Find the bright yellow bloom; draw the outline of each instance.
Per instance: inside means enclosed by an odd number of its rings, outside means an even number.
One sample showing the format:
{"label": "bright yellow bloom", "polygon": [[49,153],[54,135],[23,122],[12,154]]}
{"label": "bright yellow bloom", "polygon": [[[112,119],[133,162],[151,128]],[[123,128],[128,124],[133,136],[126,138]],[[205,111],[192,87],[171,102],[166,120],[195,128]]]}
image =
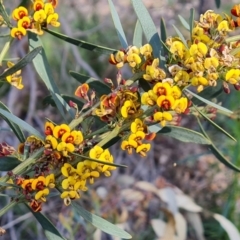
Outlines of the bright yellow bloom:
{"label": "bright yellow bloom", "polygon": [[184,86],[188,84],[189,80],[189,75],[186,71],[182,70],[181,70],[177,72],[174,78],[174,81],[177,82],[178,85],[180,86]]}
{"label": "bright yellow bloom", "polygon": [[40,10],[35,12],[33,16],[34,20],[37,22],[42,23],[46,20],[47,16],[43,9]]}
{"label": "bright yellow bloom", "polygon": [[62,136],[61,138],[62,142],[70,143],[75,144],[79,144],[83,141],[83,137],[81,132],[79,131],[73,130],[75,131],[69,132],[65,132]]}
{"label": "bright yellow bloom", "polygon": [[153,92],[158,96],[164,95],[167,96],[172,94],[172,89],[169,83],[168,82],[164,82],[164,83],[159,82],[155,84],[153,88]]}
{"label": "bright yellow bloom", "polygon": [[45,186],[50,188],[54,188],[55,186],[55,176],[52,172],[52,174],[47,175],[45,179]]}
{"label": "bright yellow bloom", "polygon": [[179,99],[181,97],[182,93],[182,92],[178,86],[173,86],[172,89],[172,95],[174,98],[175,99]]}
{"label": "bright yellow bloom", "polygon": [[43,190],[45,185],[45,177],[43,176],[39,176],[38,178],[33,180],[32,183],[32,189],[34,190],[38,189],[36,190]]}
{"label": "bright yellow bloom", "polygon": [[89,157],[95,159],[99,159],[104,150],[100,147],[101,146],[96,145],[89,151]]}
{"label": "bright yellow bloom", "polygon": [[[6,77],[6,79],[10,84],[18,89],[22,89],[24,87],[22,83],[22,77],[20,76],[21,72],[21,70],[19,70],[13,74]],[[11,62],[7,62],[8,69],[9,68],[10,68],[14,66],[15,64]]]}
{"label": "bright yellow bloom", "polygon": [[199,58],[203,58],[207,53],[208,49],[206,45],[204,43],[200,42],[196,44],[192,44],[189,50],[190,55],[196,58],[199,57]]}
{"label": "bright yellow bloom", "polygon": [[188,101],[186,97],[182,97],[182,98],[176,100],[173,106],[172,107],[173,110],[175,110],[175,112],[179,113],[177,114],[183,113],[185,112],[188,106]]}
{"label": "bright yellow bloom", "polygon": [[163,127],[166,126],[166,122],[168,121],[172,121],[173,118],[170,112],[156,112],[156,114],[155,112],[153,116],[154,120],[154,121],[159,122]]}
{"label": "bright yellow bloom", "polygon": [[122,67],[123,67],[124,64],[126,60],[126,55],[124,51],[118,51],[117,53],[113,54],[110,55],[109,62],[112,64],[116,65],[116,66],[118,69]]}
{"label": "bright yellow bloom", "polygon": [[54,13],[54,9],[52,4],[50,3],[46,3],[44,7],[44,10],[47,16],[49,16],[49,15]]}
{"label": "bright yellow bloom", "polygon": [[139,146],[138,146],[136,150],[136,152],[142,156],[142,157],[146,157],[146,152],[148,152],[150,150],[151,146],[150,144],[143,144]]}
{"label": "bright yellow bloom", "polygon": [[166,96],[162,95],[158,97],[157,101],[157,105],[162,108],[162,109],[166,111],[166,110],[170,110],[172,107],[175,101],[173,97],[174,96]]}
{"label": "bright yellow bloom", "polygon": [[174,41],[174,43],[173,41],[170,47],[170,52],[174,55],[180,58],[181,59],[183,59],[186,52],[186,48],[182,42],[178,41]]}
{"label": "bright yellow bloom", "polygon": [[142,144],[142,139],[143,141],[145,137],[145,133],[142,131],[137,131],[136,133],[132,133],[129,137],[129,141],[133,140],[137,142],[139,146],[140,145]]}
{"label": "bright yellow bloom", "polygon": [[47,188],[44,189],[39,191],[35,194],[35,199],[38,200],[40,199],[41,201],[46,202],[46,197],[49,193],[49,189]]}
{"label": "bright yellow bloom", "polygon": [[152,48],[150,44],[145,44],[144,46],[140,47],[140,53],[146,57],[147,59],[150,58],[151,58],[153,49]]}
{"label": "bright yellow bloom", "polygon": [[203,85],[203,86],[207,86],[208,84],[208,80],[204,77],[193,77],[191,80],[191,84],[194,86]]}
{"label": "bright yellow bloom", "polygon": [[230,69],[226,74],[225,79],[226,81],[232,84],[236,84],[240,79],[240,69]]}
{"label": "bright yellow bloom", "polygon": [[60,138],[62,137],[64,133],[69,132],[70,132],[70,128],[69,126],[65,124],[60,124],[62,125],[55,126],[53,130],[53,136],[56,138]]}
{"label": "bright yellow bloom", "polygon": [[133,68],[137,67],[141,62],[141,59],[139,55],[135,53],[132,53],[127,56],[127,60],[130,66]]}
{"label": "bright yellow bloom", "polygon": [[157,95],[152,91],[154,90],[149,90],[148,92],[144,92],[141,97],[141,100],[142,104],[150,106],[154,106],[155,105],[157,100]]}
{"label": "bright yellow bloom", "polygon": [[62,166],[61,171],[63,175],[63,176],[68,177],[74,175],[76,173],[76,169],[74,167],[73,168],[71,164],[67,163],[66,163]]}
{"label": "bright yellow bloom", "polygon": [[26,35],[26,29],[22,27],[15,27],[13,28],[12,28],[10,33],[11,37],[16,38],[18,38],[20,41],[22,37]]}
{"label": "bright yellow bloom", "polygon": [[59,27],[60,26],[60,22],[58,22],[58,19],[59,17],[57,13],[52,13],[54,14],[50,14],[47,18],[47,23],[55,27]]}
{"label": "bright yellow bloom", "polygon": [[44,2],[41,0],[36,0],[34,3],[33,7],[34,11],[38,11],[43,9],[44,7]]}
{"label": "bright yellow bloom", "polygon": [[71,191],[64,191],[61,195],[60,197],[63,199],[64,199],[64,204],[67,206],[71,204],[71,200],[80,198],[80,196],[78,192],[73,190]]}
{"label": "bright yellow bloom", "polygon": [[29,16],[24,16],[23,18],[18,21],[18,26],[17,24],[18,28],[24,27],[22,28],[28,29],[26,28],[30,28],[31,24],[31,20],[30,20]]}
{"label": "bright yellow bloom", "polygon": [[219,32],[221,34],[225,36],[227,33],[228,32],[232,31],[231,30],[229,27],[229,24],[227,20],[224,20],[220,22],[217,29]]}
{"label": "bright yellow bloom", "polygon": [[210,37],[208,36],[204,33],[204,29],[201,27],[197,26],[193,28],[193,30],[192,35],[194,40],[197,40],[206,44],[208,44],[210,41]]}
{"label": "bright yellow bloom", "polygon": [[62,142],[57,145],[57,150],[60,152],[62,152],[63,156],[68,156],[68,152],[74,152],[75,148],[73,144],[72,143],[68,143]]}
{"label": "bright yellow bloom", "polygon": [[141,120],[137,118],[138,119],[133,120],[135,121],[131,123],[131,131],[132,133],[136,133],[138,131],[144,131],[145,127],[146,127]]}
{"label": "bright yellow bloom", "polygon": [[51,122],[46,121],[45,124],[45,128],[44,126],[45,131],[45,135],[52,135],[53,134],[54,124]]}
{"label": "bright yellow bloom", "polygon": [[124,102],[124,104],[121,109],[121,114],[123,118],[128,118],[130,114],[131,115],[134,114],[136,112],[136,108],[135,105],[132,100],[128,100]]}
{"label": "bright yellow bloom", "polygon": [[132,140],[127,140],[129,141],[124,140],[121,145],[122,150],[127,150],[128,152],[128,154],[132,154],[132,149],[136,149],[138,145],[136,141]]}
{"label": "bright yellow bloom", "polygon": [[28,15],[28,10],[24,7],[21,6],[17,8],[12,12],[12,16],[14,20],[18,20],[23,18],[23,17]]}
{"label": "bright yellow bloom", "polygon": [[58,142],[56,138],[51,135],[48,135],[46,138],[46,145],[47,143],[46,147],[48,147],[48,144],[50,144],[52,149],[56,149],[58,144]]}
{"label": "bright yellow bloom", "polygon": [[209,57],[205,59],[204,62],[204,67],[207,69],[215,69],[219,66],[219,62],[217,58],[215,57]]}

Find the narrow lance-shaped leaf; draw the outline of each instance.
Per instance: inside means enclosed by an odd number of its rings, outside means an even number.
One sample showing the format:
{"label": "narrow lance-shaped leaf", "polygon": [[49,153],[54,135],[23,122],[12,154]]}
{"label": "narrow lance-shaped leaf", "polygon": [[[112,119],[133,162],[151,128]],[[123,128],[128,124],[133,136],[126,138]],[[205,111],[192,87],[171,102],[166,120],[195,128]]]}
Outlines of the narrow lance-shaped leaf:
{"label": "narrow lance-shaped leaf", "polygon": [[[17,138],[18,138],[20,142],[25,142],[25,137],[21,129],[18,125],[14,123],[4,115],[2,113],[1,117],[7,122],[9,126],[15,134]],[[1,102],[0,103],[0,109],[2,109],[10,113],[11,113],[9,109]]]}
{"label": "narrow lance-shaped leaf", "polygon": [[153,54],[155,58],[158,58],[160,54],[161,49],[161,45],[160,38],[157,31],[156,27],[149,13],[144,5],[142,1],[136,0],[131,0],[134,10],[140,22],[145,36],[147,40],[151,45],[153,48]]}
{"label": "narrow lance-shaped leaf", "polygon": [[38,54],[42,49],[42,47],[38,47],[36,48],[31,51],[18,62],[12,67],[7,70],[0,75],[0,79],[4,78],[10,75],[11,75],[21,69],[33,60]]}
{"label": "narrow lance-shaped leaf", "polygon": [[[65,113],[63,109],[64,109],[69,113],[72,118],[74,118],[74,115],[71,108],[69,106],[61,97],[57,86],[53,79],[51,68],[48,62],[44,49],[42,48],[41,52],[33,61],[34,67],[35,65],[36,70],[43,81],[52,95],[58,109],[60,113],[65,120],[66,121],[65,117],[66,119]],[[29,48],[32,49],[39,48],[37,47],[42,46],[41,40],[40,39],[36,34],[29,32]]]}
{"label": "narrow lance-shaped leaf", "polygon": [[[226,166],[235,171],[240,172],[240,168],[239,168],[236,166],[223,156],[223,155],[213,143],[212,144],[208,146],[208,147],[217,159],[221,162]],[[205,131],[201,123],[199,118],[197,118],[199,126],[203,134],[209,139],[210,139],[206,132]]]}
{"label": "narrow lance-shaped leaf", "polygon": [[0,157],[0,171],[10,171],[20,164],[22,162],[20,161],[15,157],[7,156],[5,157]]}
{"label": "narrow lance-shaped leaf", "polygon": [[221,4],[221,0],[215,0],[216,7],[219,8],[220,8]]}
{"label": "narrow lance-shaped leaf", "polygon": [[203,144],[210,145],[211,143],[211,141],[205,137],[200,133],[186,128],[174,126],[169,126],[161,128],[159,125],[154,125],[148,127],[151,132],[155,132],[167,136],[174,138],[183,142],[191,142],[199,144]]}
{"label": "narrow lance-shaped leaf", "polygon": [[98,45],[97,45],[80,40],[68,37],[69,36],[64,35],[48,29],[45,29],[43,30],[58,38],[74,45],[94,52],[98,52],[103,54],[107,54],[108,55],[119,50],[116,49],[113,49],[105,47]]}
{"label": "narrow lance-shaped leaf", "polygon": [[188,22],[180,15],[178,15],[178,17],[183,26],[189,31],[190,31],[190,27]]}
{"label": "narrow lance-shaped leaf", "polygon": [[65,240],[65,239],[55,227],[51,221],[41,213],[39,212],[35,212],[27,205],[25,205],[29,208],[36,219],[40,224],[41,225],[48,240]]}
{"label": "narrow lance-shaped leaf", "polygon": [[190,29],[190,37],[192,40],[192,36],[194,25],[194,18],[195,12],[193,8],[191,8],[190,13],[189,23]]}
{"label": "narrow lance-shaped leaf", "polygon": [[11,24],[11,23],[8,15],[2,1],[0,1],[0,14],[3,18],[6,23],[10,28]]}
{"label": "narrow lance-shaped leaf", "polygon": [[104,232],[117,237],[124,239],[130,239],[132,238],[130,234],[128,234],[128,233],[102,218],[99,217],[89,212],[82,207],[75,201],[71,203],[71,204],[77,213],[82,216],[85,220],[89,222],[94,226],[98,228]]}
{"label": "narrow lance-shaped leaf", "polygon": [[21,128],[25,130],[35,136],[41,139],[43,139],[43,136],[34,128],[26,122],[12,114],[6,111],[7,110],[0,109],[0,114],[1,116],[6,118],[10,121],[14,123],[20,127]]}
{"label": "narrow lance-shaped leaf", "polygon": [[108,0],[113,21],[118,35],[118,37],[123,48],[126,49],[128,46],[127,40],[125,34],[123,30],[122,25],[117,12],[113,3],[112,0]]}
{"label": "narrow lance-shaped leaf", "polygon": [[140,20],[137,20],[134,31],[133,40],[133,45],[139,47],[143,46],[142,45],[143,33],[142,27],[139,21]]}

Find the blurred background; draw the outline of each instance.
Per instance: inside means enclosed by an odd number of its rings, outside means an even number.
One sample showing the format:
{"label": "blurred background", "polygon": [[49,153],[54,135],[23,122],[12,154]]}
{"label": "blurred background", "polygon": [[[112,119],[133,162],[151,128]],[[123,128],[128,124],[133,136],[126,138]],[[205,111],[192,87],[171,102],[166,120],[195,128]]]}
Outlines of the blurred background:
{"label": "blurred background", "polygon": [[[116,163],[129,165],[127,169],[116,169],[110,178],[102,178],[93,185],[89,187],[89,191],[82,195],[80,202],[86,209],[126,229],[136,240],[161,239],[164,221],[171,225],[172,214],[168,211],[178,212],[180,217],[175,222],[179,229],[186,229],[187,233],[186,239],[193,240],[201,239],[218,240],[225,240],[230,239],[219,223],[214,217],[213,213],[221,214],[233,222],[236,227],[240,230],[240,213],[239,174],[228,169],[215,158],[205,146],[189,143],[184,143],[161,135],[156,138],[152,145],[151,151],[146,158],[141,158],[137,155],[128,155],[120,150],[119,143],[112,147]],[[80,0],[60,1],[57,10],[60,16],[61,27],[55,30],[74,38],[117,49],[121,48],[110,14],[107,0]],[[73,46],[45,33],[41,38],[56,82],[62,94],[73,95],[78,83],[69,74],[70,69],[99,79],[110,78],[115,80],[117,71],[115,67],[108,64],[108,57]],[[1,100],[8,106],[13,113],[29,123],[42,132],[46,117],[57,123],[63,122],[55,108],[44,104],[43,98],[48,95],[47,90],[30,63],[23,71],[23,82],[25,86],[23,90],[19,90],[6,84],[0,89]],[[189,18],[191,7],[196,9],[196,18],[208,9],[212,9],[219,13],[223,12],[229,14],[232,6],[239,2],[232,0],[222,0],[220,10],[216,8],[215,1],[167,0],[143,0],[159,30],[161,16],[165,20],[168,36],[175,35],[172,24],[176,25],[183,33],[188,34],[180,23],[178,15]],[[42,210],[67,239],[92,240],[114,240],[118,239],[97,231],[92,225],[87,223],[69,207],[65,207],[59,197],[52,197]],[[45,238],[40,226],[31,214],[27,212],[23,205],[19,205],[0,219],[0,225],[8,231],[1,239],[32,239],[41,240]],[[215,121],[236,138],[239,142],[235,143],[216,131],[206,123],[205,127],[216,145],[235,165],[240,166],[240,124],[238,120],[233,120],[219,115]],[[136,21],[136,17],[129,0],[113,1],[120,17],[129,43],[131,44]],[[229,95],[222,94],[218,100],[226,107],[237,112],[239,106],[240,94],[233,89]],[[28,52],[27,38],[20,41],[14,40],[7,58],[21,58]],[[8,129],[7,123],[1,121],[0,142],[5,142],[12,146],[17,147],[18,141]],[[198,131],[195,119],[191,117],[184,117],[181,125]],[[9,13],[21,2],[14,0],[4,1]],[[4,206],[8,200],[0,196],[0,207]],[[2,49],[7,38],[0,38],[0,45]],[[123,74],[126,78],[132,74],[125,69]],[[2,71],[6,68],[6,62],[0,67]],[[0,28],[1,34],[6,33],[5,28]]]}

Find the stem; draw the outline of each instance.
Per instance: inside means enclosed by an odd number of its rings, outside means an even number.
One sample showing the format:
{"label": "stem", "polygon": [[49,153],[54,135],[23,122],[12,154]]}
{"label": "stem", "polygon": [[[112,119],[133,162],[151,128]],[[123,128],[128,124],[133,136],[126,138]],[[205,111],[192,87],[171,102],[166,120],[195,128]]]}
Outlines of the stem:
{"label": "stem", "polygon": [[97,130],[86,136],[85,135],[85,139],[91,138],[92,136],[103,133],[107,132],[109,130],[109,126],[107,125],[102,128]]}
{"label": "stem", "polygon": [[4,207],[5,208],[0,209],[0,217],[3,215],[9,210],[17,204],[18,203],[14,200],[12,201]]}
{"label": "stem", "polygon": [[227,43],[230,42],[231,42],[235,41],[240,40],[240,35],[236,35],[238,36],[229,37],[225,39]]}

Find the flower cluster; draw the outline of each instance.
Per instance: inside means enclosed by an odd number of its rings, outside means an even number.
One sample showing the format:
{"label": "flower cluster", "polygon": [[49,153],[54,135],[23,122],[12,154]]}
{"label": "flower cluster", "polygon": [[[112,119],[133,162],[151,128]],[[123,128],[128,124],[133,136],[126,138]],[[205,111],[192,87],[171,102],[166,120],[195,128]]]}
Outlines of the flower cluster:
{"label": "flower cluster", "polygon": [[46,154],[50,154],[56,156],[58,160],[59,159],[63,157],[68,157],[68,153],[71,153],[81,148],[81,144],[83,141],[83,135],[81,131],[73,130],[72,132],[67,124],[63,124],[54,126],[54,124],[50,122],[46,122],[45,127],[45,133],[46,137],[45,144]]}
{"label": "flower cluster", "polygon": [[[70,163],[66,163],[62,166],[61,171],[64,178],[61,184],[63,190],[61,197],[64,201],[65,205],[69,205],[72,199],[80,198],[80,192],[88,189],[86,186],[87,181],[89,180],[90,184],[94,184],[94,179],[99,177],[101,172],[107,177],[111,176],[110,171],[115,170],[117,167],[107,165],[98,162],[87,160],[85,160],[78,163],[75,169]],[[110,163],[113,163],[113,157],[110,153],[108,149],[103,150],[100,146],[95,145],[89,152],[89,156],[90,158],[99,160]]]}
{"label": "flower cluster", "polygon": [[128,139],[123,141],[122,142],[121,146],[122,150],[125,150],[129,153],[127,154],[132,154],[133,150],[134,149],[140,156],[145,157],[147,152],[150,150],[151,146],[149,143],[143,143],[143,141],[144,139],[151,140],[155,137],[155,135],[147,134],[147,127],[140,119],[136,118],[134,122],[131,123],[131,128],[130,126],[131,133],[128,137]]}
{"label": "flower cluster", "polygon": [[49,0],[46,2],[43,0],[34,0],[33,7],[32,5],[33,11],[34,12],[29,12],[27,8],[21,6],[13,10],[12,15],[13,19],[17,21],[17,26],[12,28],[11,31],[11,37],[20,39],[27,34],[27,30],[30,31],[37,33],[35,34],[41,35],[43,34],[42,27],[47,27],[47,25],[51,25],[55,27],[59,27],[61,25],[58,21],[58,15],[54,10],[54,9],[57,5],[58,1],[54,0],[56,1]]}

